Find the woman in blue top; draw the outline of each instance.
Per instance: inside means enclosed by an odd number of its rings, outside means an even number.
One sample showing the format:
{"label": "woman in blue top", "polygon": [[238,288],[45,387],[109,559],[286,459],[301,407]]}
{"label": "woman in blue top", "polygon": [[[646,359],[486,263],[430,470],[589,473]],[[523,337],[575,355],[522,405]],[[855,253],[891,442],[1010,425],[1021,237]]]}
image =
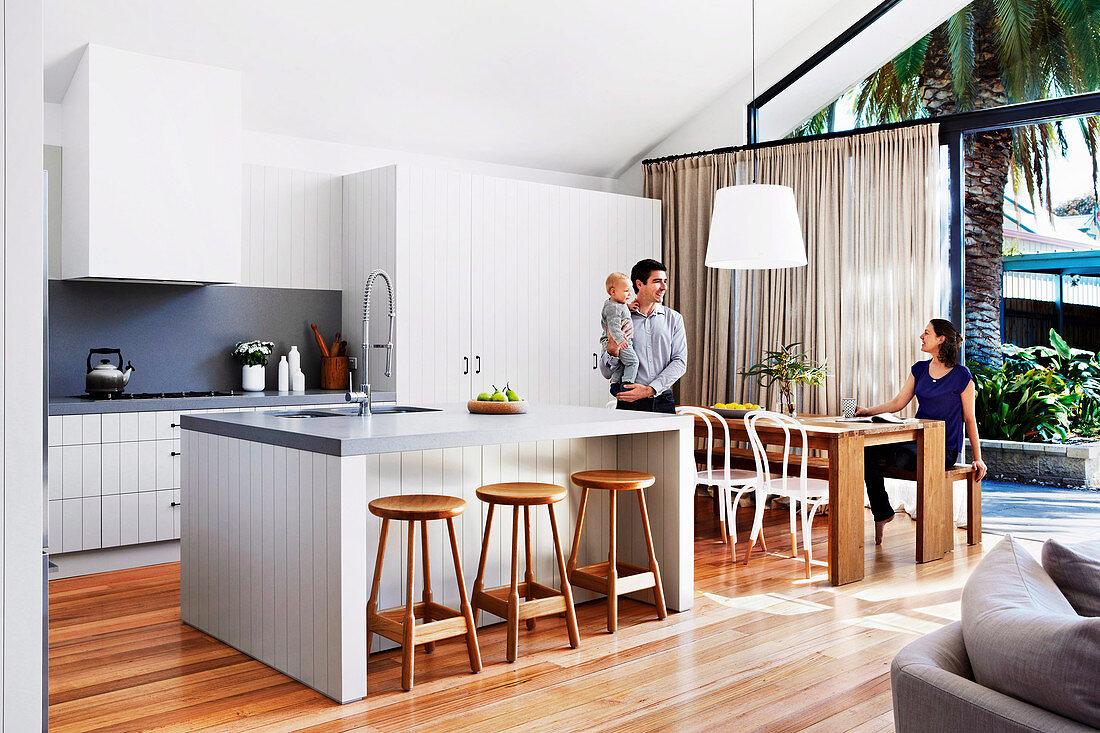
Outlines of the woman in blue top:
{"label": "woman in blue top", "polygon": [[[921,335],[921,350],[932,355],[930,360],[918,362],[912,366],[910,376],[898,394],[888,402],[870,408],[857,408],[856,415],[872,415],[903,410],[916,395],[918,402],[917,418],[940,420],[945,423],[945,463],[948,468],[954,465],[963,447],[964,430],[970,441],[973,457],[973,466],[979,482],[987,471],[982,458],[975,417],[975,388],[970,370],[956,361],[963,338],[950,322],[942,319],[932,319]],[[910,472],[917,469],[917,450],[915,442],[869,446],[865,451],[865,477],[867,492],[875,522],[875,542],[881,544],[884,525],[893,519],[894,511],[889,501],[884,482],[887,467],[897,467]]]}

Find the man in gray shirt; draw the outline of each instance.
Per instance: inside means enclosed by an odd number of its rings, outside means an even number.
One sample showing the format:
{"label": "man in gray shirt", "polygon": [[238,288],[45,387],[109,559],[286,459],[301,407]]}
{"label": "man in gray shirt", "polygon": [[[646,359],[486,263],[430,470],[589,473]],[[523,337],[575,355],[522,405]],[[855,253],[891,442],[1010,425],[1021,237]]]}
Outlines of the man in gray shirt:
{"label": "man in gray shirt", "polygon": [[[636,310],[632,308],[631,323],[623,325],[623,333],[631,341],[639,360],[637,383],[623,385],[617,396],[619,409],[640,410],[671,413],[676,410],[671,388],[686,371],[687,350],[683,319],[679,313],[664,306],[661,302],[667,290],[667,268],[657,260],[646,259],[637,263],[631,270],[631,280],[637,293]],[[607,349],[600,358],[600,370],[605,378],[610,378],[619,361],[617,355],[622,344],[609,337]]]}

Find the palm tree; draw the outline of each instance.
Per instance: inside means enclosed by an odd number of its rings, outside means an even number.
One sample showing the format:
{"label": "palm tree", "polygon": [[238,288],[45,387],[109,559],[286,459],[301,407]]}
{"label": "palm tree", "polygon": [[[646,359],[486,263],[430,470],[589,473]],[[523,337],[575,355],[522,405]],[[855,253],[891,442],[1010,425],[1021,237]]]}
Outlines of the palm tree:
{"label": "palm tree", "polygon": [[[1009,104],[1100,90],[1100,0],[975,0],[866,79],[856,91],[855,112],[861,126],[997,107]],[[1037,193],[1049,209],[1049,159],[1053,148],[1066,149],[1061,123],[975,133],[967,138],[965,181],[966,336],[968,358],[983,364],[1001,363],[1000,306],[1001,302],[1004,190],[1009,174],[1024,184],[1033,202]],[[1099,118],[1091,117],[1078,121],[1093,161],[1093,182],[1095,188]],[[794,134],[814,134],[830,116],[823,110]]]}

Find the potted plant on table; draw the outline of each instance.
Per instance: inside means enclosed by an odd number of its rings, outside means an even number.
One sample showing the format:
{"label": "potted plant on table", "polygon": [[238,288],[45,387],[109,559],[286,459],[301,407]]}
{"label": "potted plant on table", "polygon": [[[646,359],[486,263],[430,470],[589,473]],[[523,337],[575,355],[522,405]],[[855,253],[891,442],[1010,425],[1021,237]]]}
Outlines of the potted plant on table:
{"label": "potted plant on table", "polygon": [[824,361],[819,364],[812,359],[807,352],[799,351],[800,342],[796,342],[773,350],[766,351],[762,361],[740,372],[742,375],[755,378],[758,384],[767,392],[773,384],[778,387],[780,398],[780,411],[792,416],[796,415],[793,393],[794,385],[804,385],[821,386],[828,375],[827,365]]}
{"label": "potted plant on table", "polygon": [[268,359],[274,348],[274,342],[253,340],[255,341],[238,342],[232,352],[232,356],[242,364],[242,389],[246,391],[264,391],[266,380],[265,370]]}

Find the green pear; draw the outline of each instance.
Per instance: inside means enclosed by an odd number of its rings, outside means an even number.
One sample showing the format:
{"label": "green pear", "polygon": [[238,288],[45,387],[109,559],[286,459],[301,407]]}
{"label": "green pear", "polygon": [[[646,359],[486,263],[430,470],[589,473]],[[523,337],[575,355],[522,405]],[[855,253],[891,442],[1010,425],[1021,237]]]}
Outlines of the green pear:
{"label": "green pear", "polygon": [[511,389],[509,384],[506,384],[506,388],[504,393],[509,401],[520,401],[521,399],[519,395],[515,391]]}
{"label": "green pear", "polygon": [[504,402],[509,401],[505,394],[500,391],[495,385],[492,385],[494,390],[490,398],[493,402]]}
{"label": "green pear", "polygon": [[486,392],[482,392],[477,395],[476,400],[479,401],[490,401],[491,397],[490,393]]}

